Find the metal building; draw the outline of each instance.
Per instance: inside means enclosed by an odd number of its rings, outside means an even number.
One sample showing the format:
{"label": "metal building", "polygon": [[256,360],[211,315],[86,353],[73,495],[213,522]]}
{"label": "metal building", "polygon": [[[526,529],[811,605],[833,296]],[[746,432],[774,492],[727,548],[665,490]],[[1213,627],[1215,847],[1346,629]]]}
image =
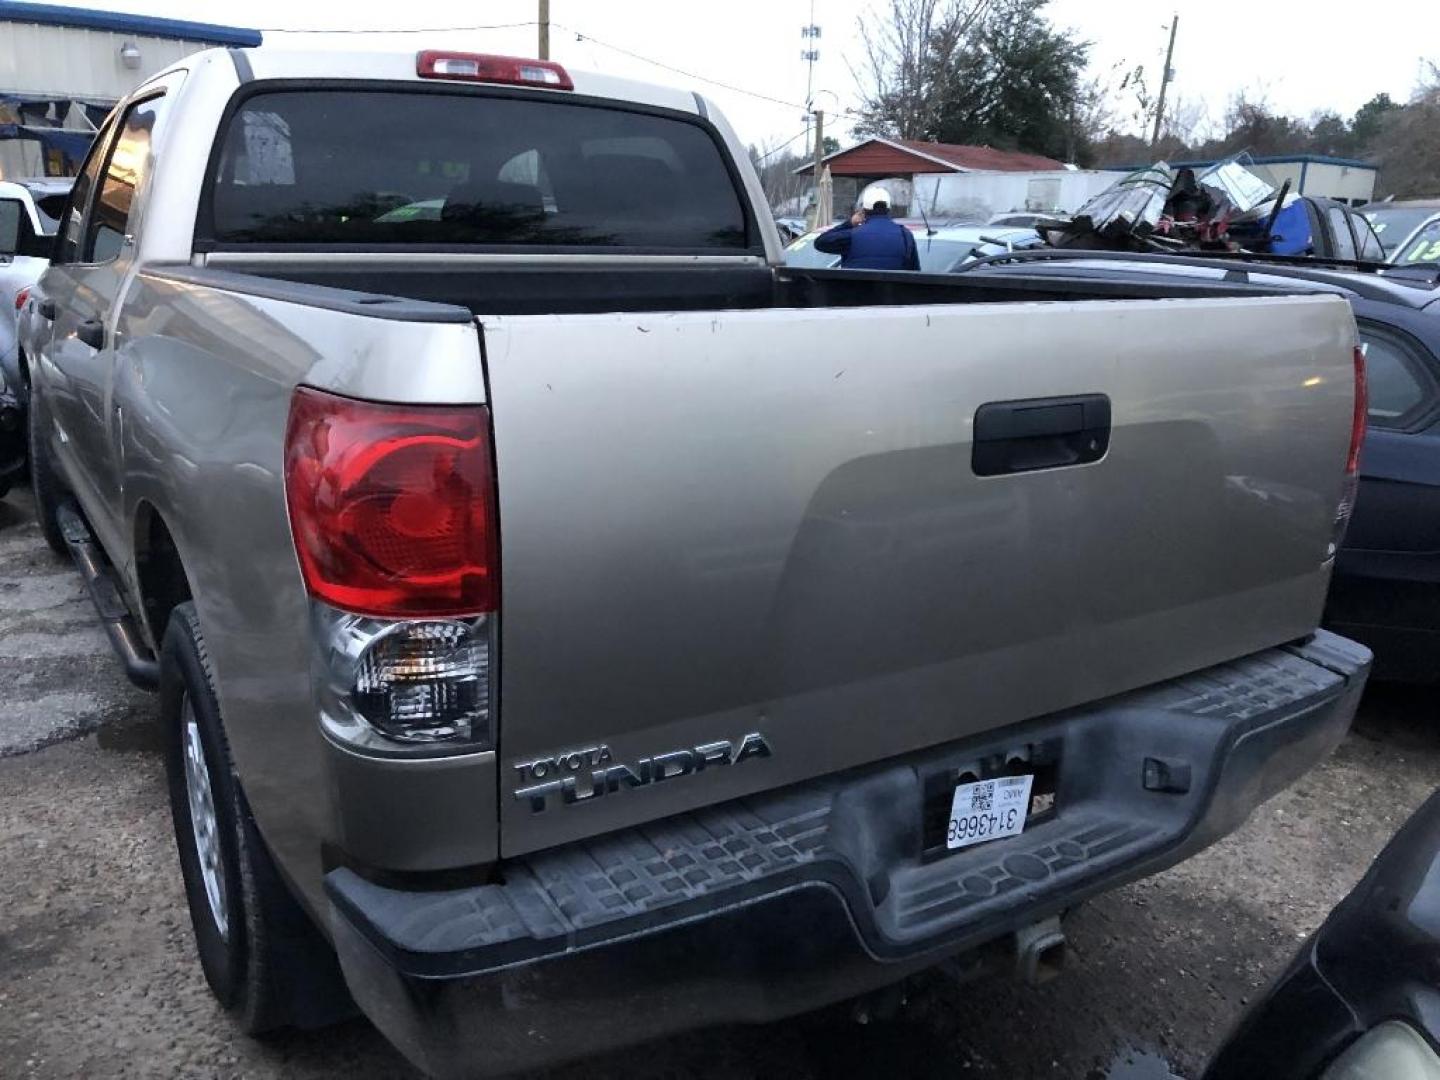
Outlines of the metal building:
{"label": "metal building", "polygon": [[26,176],[74,174],[97,128],[114,103],[148,77],[189,53],[215,46],[256,46],[262,39],[257,30],[94,10],[0,0],[0,179]]}
{"label": "metal building", "polygon": [[[1378,169],[1376,164],[1361,160],[1305,153],[1250,157],[1242,162],[1278,188],[1288,179],[1291,184],[1291,191],[1296,194],[1335,199],[1354,205],[1362,205],[1373,199]],[[1222,158],[1202,160],[1185,160],[1166,162],[1173,168],[1190,168],[1198,171],[1215,164]],[[1146,165],[1107,166],[1108,171],[1131,172]]]}

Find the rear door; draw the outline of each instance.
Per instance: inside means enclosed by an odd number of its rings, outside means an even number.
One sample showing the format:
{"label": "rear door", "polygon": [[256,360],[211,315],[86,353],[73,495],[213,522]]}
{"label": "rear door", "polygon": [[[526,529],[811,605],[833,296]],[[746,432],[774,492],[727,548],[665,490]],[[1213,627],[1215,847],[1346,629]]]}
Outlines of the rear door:
{"label": "rear door", "polygon": [[[502,548],[501,681],[502,851],[514,853],[935,744],[1106,696],[1304,635],[1317,624],[1328,578],[1327,555],[1351,430],[1353,322],[1343,299],[1302,297],[486,318],[483,328],[496,438]],[[539,811],[514,791],[538,774],[608,756],[624,765],[726,741],[737,750],[752,732],[772,751],[737,765]],[[1089,463],[1058,465],[1057,444],[1096,421],[1096,398],[1109,405],[1108,447]],[[976,435],[997,406],[1017,444],[977,448]],[[1094,455],[1083,439],[1072,446],[1080,463]]]}
{"label": "rear door", "polygon": [[142,194],[152,159],[152,141],[166,111],[166,83],[126,107],[109,142],[101,145],[85,170],[91,175],[78,187],[56,265],[46,275],[46,295],[55,305],[55,318],[46,355],[54,386],[49,401],[68,475],[90,518],[111,551],[124,550],[116,532],[119,510],[119,426],[125,419],[112,410],[111,392],[116,354],[113,329],[117,306],[134,263],[134,236]]}

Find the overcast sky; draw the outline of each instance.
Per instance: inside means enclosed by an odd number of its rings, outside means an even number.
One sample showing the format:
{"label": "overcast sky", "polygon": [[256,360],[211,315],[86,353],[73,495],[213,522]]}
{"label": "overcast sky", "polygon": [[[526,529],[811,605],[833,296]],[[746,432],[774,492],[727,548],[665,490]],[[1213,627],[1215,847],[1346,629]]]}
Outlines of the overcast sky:
{"label": "overcast sky", "polygon": [[[1170,11],[1180,13],[1174,91],[1183,99],[1202,103],[1218,123],[1233,91],[1263,92],[1277,109],[1303,116],[1330,108],[1348,116],[1380,90],[1404,101],[1414,87],[1423,57],[1440,61],[1440,4],[1432,0],[1389,0],[1370,9],[1386,16],[1368,27],[1361,9],[1349,4],[1330,17],[1322,4],[1264,4],[1249,0],[1208,0],[1167,5],[1149,0],[1051,0],[1051,18],[1093,42],[1093,71],[1142,62],[1156,75],[1162,66]],[[774,146],[802,130],[806,80],[800,28],[810,20],[811,0],[552,0],[552,56],[565,65],[701,89],[721,106],[744,140]],[[411,0],[406,4],[294,0],[89,0],[86,7],[265,28],[267,43],[331,47],[416,48],[442,46],[535,55],[537,0]],[[814,0],[814,21],[823,28],[815,74],[815,104],[833,115],[855,107],[859,97],[851,67],[862,66],[859,18],[888,7],[888,0]],[[415,30],[426,32],[358,34],[277,33],[279,29]],[[468,32],[449,28],[512,23],[533,24]],[[716,80],[750,92],[743,93],[694,78]],[[693,77],[666,70],[645,60],[662,62]]]}

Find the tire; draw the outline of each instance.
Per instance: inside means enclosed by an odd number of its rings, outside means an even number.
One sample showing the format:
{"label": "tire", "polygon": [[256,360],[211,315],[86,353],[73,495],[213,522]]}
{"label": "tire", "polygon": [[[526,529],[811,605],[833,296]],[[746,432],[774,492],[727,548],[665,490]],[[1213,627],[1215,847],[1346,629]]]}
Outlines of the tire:
{"label": "tire", "polygon": [[54,467],[45,436],[49,433],[50,422],[42,398],[32,384],[26,417],[27,443],[30,476],[37,520],[47,546],[56,554],[69,559],[70,553],[58,521],[58,510],[65,497],[65,488]]}
{"label": "tire", "polygon": [[215,678],[192,602],[177,605],[170,617],[162,648],[160,696],[170,802],[183,882],[202,969],[214,995],[243,1031],[254,1036],[284,1026],[318,1027],[354,1013],[335,955],[283,882],[251,816],[232,763],[215,690]]}

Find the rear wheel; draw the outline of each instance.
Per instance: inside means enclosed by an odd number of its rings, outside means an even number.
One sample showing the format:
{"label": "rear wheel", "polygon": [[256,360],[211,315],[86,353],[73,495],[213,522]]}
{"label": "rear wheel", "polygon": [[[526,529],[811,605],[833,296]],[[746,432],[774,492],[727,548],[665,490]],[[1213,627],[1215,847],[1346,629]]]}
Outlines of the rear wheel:
{"label": "rear wheel", "polygon": [[284,885],[251,817],[232,764],[214,686],[213,673],[192,602],[178,605],[171,614],[162,649],[161,708],[165,732],[171,809],[183,880],[202,968],[214,995],[246,1033],[256,1034],[286,1025],[319,1026],[353,1012],[334,954]]}
{"label": "rear wheel", "polygon": [[69,557],[69,550],[58,521],[58,510],[65,497],[64,486],[54,467],[49,448],[50,421],[43,399],[32,384],[29,396],[27,420],[27,449],[31,482],[37,520],[46,543],[57,555]]}

